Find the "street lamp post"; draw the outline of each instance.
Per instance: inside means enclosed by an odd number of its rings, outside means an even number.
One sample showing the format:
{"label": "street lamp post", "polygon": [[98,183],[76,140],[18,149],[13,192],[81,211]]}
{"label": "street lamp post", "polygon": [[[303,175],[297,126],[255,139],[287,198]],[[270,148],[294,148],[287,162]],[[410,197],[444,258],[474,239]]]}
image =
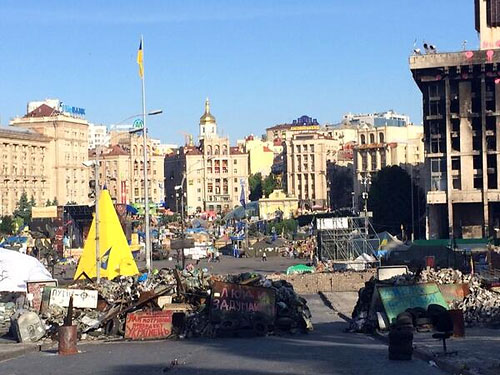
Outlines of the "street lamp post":
{"label": "street lamp post", "polygon": [[83,162],[83,166],[89,167],[94,166],[95,194],[95,247],[96,269],[96,281],[99,285],[100,281],[100,270],[101,266],[100,253],[100,232],[99,228],[100,224],[99,207],[99,196],[100,192],[99,179],[99,169],[98,152],[96,149],[96,156],[95,160]]}
{"label": "street lamp post", "polygon": [[[182,265],[183,270],[185,265],[184,242],[185,238],[185,225],[184,220],[185,222],[184,210],[185,212],[184,199],[185,190],[184,186],[187,175],[193,172],[198,171],[204,169],[204,167],[196,169],[192,169],[188,171],[184,171],[182,177],[180,185],[174,187],[175,190],[180,192],[181,196],[181,238],[182,244],[181,248],[182,254],[181,253]],[[193,168],[197,164],[203,160],[201,160],[193,164]],[[210,157],[206,160],[211,160],[215,157]]]}
{"label": "street lamp post", "polygon": [[[149,204],[148,169],[147,135],[146,116],[151,116],[160,114],[164,111],[160,110],[157,110],[146,113],[144,108],[144,112],[141,114],[143,118],[143,124],[142,128],[132,130],[130,134],[141,131],[143,132],[143,162],[144,168],[143,174],[144,182],[143,186],[144,192],[145,223],[145,248],[146,266],[148,273],[151,273],[152,265],[152,254],[151,250],[150,229]],[[133,117],[138,116],[138,115],[129,117],[129,119]],[[144,100],[143,103],[144,106]]]}

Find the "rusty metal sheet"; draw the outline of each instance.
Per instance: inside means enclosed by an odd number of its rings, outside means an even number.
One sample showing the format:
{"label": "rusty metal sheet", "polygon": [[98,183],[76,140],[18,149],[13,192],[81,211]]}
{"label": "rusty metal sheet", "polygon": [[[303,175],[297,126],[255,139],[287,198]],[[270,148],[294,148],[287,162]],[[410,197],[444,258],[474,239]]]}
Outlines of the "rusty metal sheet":
{"label": "rusty metal sheet", "polygon": [[127,314],[125,329],[125,338],[134,340],[157,339],[167,338],[171,334],[172,328],[172,311],[151,311],[149,312],[136,312]]}
{"label": "rusty metal sheet", "polygon": [[33,298],[31,303],[33,308],[35,312],[40,312],[42,303],[42,295],[44,287],[48,286],[53,287],[57,287],[58,283],[56,279],[51,281],[29,281],[25,284],[27,284],[27,292],[31,294]]}
{"label": "rusty metal sheet", "polygon": [[462,301],[470,292],[468,284],[439,284],[438,287],[448,305],[449,304],[454,301]]}
{"label": "rusty metal sheet", "polygon": [[214,282],[212,286],[211,308],[210,313],[212,321],[218,322],[227,319],[232,319],[236,316],[244,317],[255,315],[259,315],[267,320],[271,322],[275,320],[276,309],[275,302],[276,300],[275,291],[270,288],[256,287],[230,283],[218,282]]}

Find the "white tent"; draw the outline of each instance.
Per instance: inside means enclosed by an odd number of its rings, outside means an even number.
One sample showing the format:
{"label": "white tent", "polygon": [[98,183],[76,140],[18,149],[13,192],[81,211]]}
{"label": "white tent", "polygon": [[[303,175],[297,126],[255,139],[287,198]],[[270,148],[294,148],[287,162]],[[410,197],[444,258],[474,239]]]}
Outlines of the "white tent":
{"label": "white tent", "polygon": [[34,257],[20,253],[16,251],[0,248],[0,292],[26,292],[26,281],[44,281],[53,280],[53,279],[49,271]]}

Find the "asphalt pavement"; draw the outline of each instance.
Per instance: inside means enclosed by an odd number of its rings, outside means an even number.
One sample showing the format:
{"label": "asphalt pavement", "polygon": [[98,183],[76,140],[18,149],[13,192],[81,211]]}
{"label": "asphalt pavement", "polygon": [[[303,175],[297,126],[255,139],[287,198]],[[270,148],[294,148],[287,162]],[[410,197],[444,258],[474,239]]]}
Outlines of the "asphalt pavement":
{"label": "asphalt pavement", "polygon": [[5,375],[64,375],[139,375],[143,374],[210,375],[271,375],[275,374],[356,375],[360,374],[377,375],[436,375],[444,373],[425,362],[417,359],[410,361],[388,361],[387,346],[369,336],[344,332],[347,324],[326,307],[318,295],[306,296],[313,315],[314,331],[308,334],[302,334],[257,338],[195,339],[172,341],[104,343],[80,345],[81,354],[65,357],[59,356],[53,351],[30,353],[22,357],[0,363],[0,374]]}

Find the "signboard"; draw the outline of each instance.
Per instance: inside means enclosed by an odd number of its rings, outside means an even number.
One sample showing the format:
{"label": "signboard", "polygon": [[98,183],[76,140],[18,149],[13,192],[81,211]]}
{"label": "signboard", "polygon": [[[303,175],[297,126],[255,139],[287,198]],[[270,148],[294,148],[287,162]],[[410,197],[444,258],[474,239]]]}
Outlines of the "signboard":
{"label": "signboard", "polygon": [[440,284],[438,287],[446,302],[449,304],[454,301],[462,301],[470,293],[469,284]]}
{"label": "signboard", "polygon": [[436,283],[428,283],[426,284],[422,284],[403,286],[383,287],[381,286],[377,287],[384,308],[390,322],[396,319],[397,315],[409,308],[419,307],[426,308],[431,304],[438,304],[448,309],[448,306]]}
{"label": "signboard", "polygon": [[141,119],[138,119],[134,120],[133,124],[133,128],[139,129],[137,128],[143,128],[144,124],[143,125],[143,120]]}
{"label": "signboard", "polygon": [[275,302],[276,298],[274,290],[270,288],[254,287],[244,285],[219,282],[214,282],[212,288],[211,308],[210,312],[212,321],[219,322],[227,319],[233,319],[235,314],[244,316],[258,314],[270,321],[274,321],[276,311]]}
{"label": "signboard", "polygon": [[308,126],[293,126],[290,128],[292,132],[293,131],[315,131],[320,129],[320,126],[318,125],[310,125]]}
{"label": "signboard", "polygon": [[58,207],[56,206],[49,206],[45,207],[32,207],[32,219],[39,218],[57,218],[58,216]]}
{"label": "signboard", "polygon": [[317,219],[318,223],[317,228],[319,230],[331,230],[344,229],[348,229],[349,225],[349,221],[347,217],[339,217],[335,218],[321,218]]}
{"label": "signboard", "polygon": [[85,109],[68,105],[62,104],[62,102],[60,108],[61,112],[67,113],[74,116],[85,116]]}
{"label": "signboard", "polygon": [[70,296],[73,296],[73,306],[77,308],[96,308],[98,299],[98,292],[94,290],[70,289],[56,288],[52,288],[50,296],[50,305],[55,305],[63,307],[68,307],[70,298]]}
{"label": "signboard", "polygon": [[42,295],[44,287],[48,286],[53,287],[57,287],[57,280],[50,281],[26,281],[27,287],[27,293],[31,294],[32,298],[31,303],[33,308],[36,312],[40,312],[42,303]]}
{"label": "signboard", "polygon": [[149,312],[139,312],[127,314],[125,329],[125,338],[135,340],[167,338],[171,334],[172,328],[172,311],[153,311]]}

